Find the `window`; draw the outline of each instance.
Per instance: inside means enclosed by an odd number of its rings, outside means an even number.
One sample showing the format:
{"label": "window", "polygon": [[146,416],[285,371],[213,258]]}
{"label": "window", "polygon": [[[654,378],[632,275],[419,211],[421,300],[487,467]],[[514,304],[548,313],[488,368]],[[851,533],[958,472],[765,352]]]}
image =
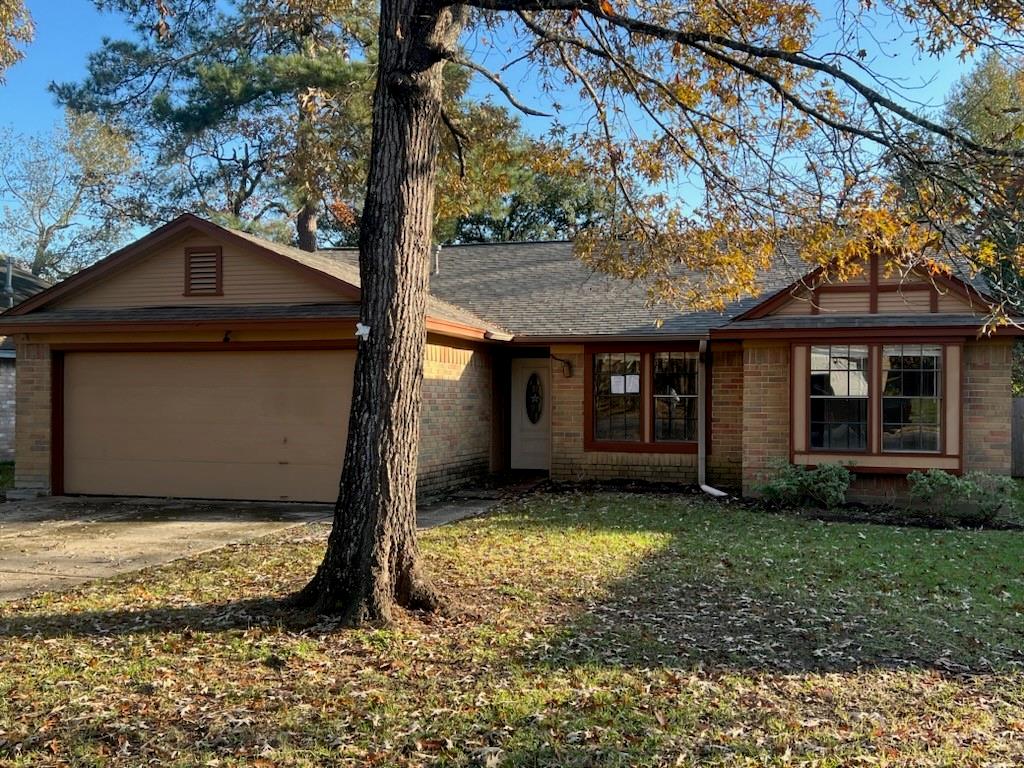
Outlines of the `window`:
{"label": "window", "polygon": [[593,360],[593,434],[595,440],[616,441],[642,441],[641,355],[637,353],[623,352],[594,353]]}
{"label": "window", "polygon": [[938,452],[940,448],[940,434],[942,345],[884,345],[882,352],[882,450],[886,452]]}
{"label": "window", "polygon": [[868,433],[868,347],[864,345],[811,346],[810,361],[810,448],[820,450],[844,450],[863,451],[867,449]]}
{"label": "window", "polygon": [[693,352],[657,352],[653,357],[654,437],[655,441],[695,441],[697,437],[697,410],[698,354]]}
{"label": "window", "polygon": [[206,248],[185,248],[185,295],[189,296],[198,295],[222,295],[222,253],[220,247],[210,247]]}

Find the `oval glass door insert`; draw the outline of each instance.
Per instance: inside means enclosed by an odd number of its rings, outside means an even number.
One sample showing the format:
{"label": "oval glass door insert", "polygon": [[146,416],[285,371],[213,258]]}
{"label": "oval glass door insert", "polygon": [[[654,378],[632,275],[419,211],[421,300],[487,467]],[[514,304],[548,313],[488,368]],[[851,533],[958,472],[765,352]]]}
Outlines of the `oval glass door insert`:
{"label": "oval glass door insert", "polygon": [[543,411],[543,392],[542,383],[538,373],[534,372],[530,376],[527,382],[525,396],[525,401],[526,413],[531,423],[535,424],[539,422]]}

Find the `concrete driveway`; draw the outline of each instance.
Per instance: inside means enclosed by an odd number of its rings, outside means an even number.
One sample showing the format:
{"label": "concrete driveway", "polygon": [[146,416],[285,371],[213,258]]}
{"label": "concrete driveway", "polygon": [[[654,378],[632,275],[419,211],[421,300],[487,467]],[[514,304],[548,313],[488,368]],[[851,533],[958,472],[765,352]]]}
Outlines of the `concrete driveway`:
{"label": "concrete driveway", "polygon": [[45,590],[60,589],[96,578],[140,569],[314,521],[330,521],[330,505],[190,501],[150,499],[62,498],[58,497],[0,504],[0,601],[12,600]]}

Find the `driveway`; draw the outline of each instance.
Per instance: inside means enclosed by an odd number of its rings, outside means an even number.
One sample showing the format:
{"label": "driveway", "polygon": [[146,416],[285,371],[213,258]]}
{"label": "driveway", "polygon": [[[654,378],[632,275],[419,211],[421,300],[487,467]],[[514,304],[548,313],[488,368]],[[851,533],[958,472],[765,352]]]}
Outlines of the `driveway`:
{"label": "driveway", "polygon": [[[41,591],[62,589],[82,582],[156,565],[311,522],[330,522],[332,509],[331,505],[257,502],[221,502],[157,499],[51,497],[0,504],[0,602],[17,599]],[[431,528],[484,513],[507,495],[521,493],[537,484],[533,478],[496,489],[471,489],[417,509],[418,528]]]}
{"label": "driveway", "polygon": [[190,501],[147,499],[62,498],[58,497],[0,504],[0,602],[20,598],[39,591],[61,589],[82,582],[163,563],[310,522],[330,520],[330,505]]}

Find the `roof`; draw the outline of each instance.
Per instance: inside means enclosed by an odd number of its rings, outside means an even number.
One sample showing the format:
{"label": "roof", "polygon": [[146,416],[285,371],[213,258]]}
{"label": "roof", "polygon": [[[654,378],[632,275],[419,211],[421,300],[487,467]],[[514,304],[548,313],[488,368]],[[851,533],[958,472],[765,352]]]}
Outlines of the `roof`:
{"label": "roof", "polygon": [[[794,316],[753,318],[753,309],[784,296],[813,270],[793,250],[781,250],[770,267],[758,276],[760,295],[734,302],[721,311],[682,312],[665,305],[652,304],[646,285],[594,272],[575,256],[571,241],[552,241],[447,246],[439,252],[427,303],[428,329],[457,335],[471,329],[476,338],[542,343],[558,340],[645,339],[702,339],[714,332],[716,337],[786,329],[855,328],[912,326],[980,328],[982,320],[976,315],[880,316]],[[312,253],[218,225],[187,214],[1,316],[3,326],[12,330],[49,324],[65,326],[153,322],[187,325],[220,322],[269,322],[275,320],[325,320],[358,317],[359,276],[358,255],[354,249],[329,249]],[[184,306],[99,310],[65,310],[49,306],[71,290],[76,290],[150,252],[153,247],[190,228],[251,246],[254,251],[303,271],[339,289],[338,303],[259,306]]]}
{"label": "roof", "polygon": [[[11,298],[11,305],[16,305],[50,287],[51,283],[47,280],[37,276],[28,271],[15,266],[12,273],[12,284],[13,294]],[[16,347],[14,339],[6,336],[0,336],[0,357],[14,357],[14,352]],[[0,279],[5,279],[4,267],[0,266]],[[6,290],[0,289],[6,299],[7,296]]]}
{"label": "roof", "polygon": [[236,321],[321,320],[343,319],[347,320],[358,317],[359,304],[350,300],[331,303],[299,304],[180,306],[122,308],[56,309],[32,314],[4,317],[4,324],[29,332],[34,326],[51,325],[85,326],[95,324],[150,323],[174,323],[199,325],[212,322]]}
{"label": "roof", "polygon": [[[592,271],[574,255],[571,241],[555,241],[445,246],[438,256],[439,269],[430,278],[431,294],[497,323],[511,331],[519,340],[579,337],[667,337],[704,338],[711,328],[719,327],[760,301],[754,296],[728,306],[724,311],[680,312],[668,306],[651,305],[646,286]],[[779,257],[771,269],[760,276],[759,283],[763,293],[778,291],[796,281],[808,271],[807,264],[788,252]],[[355,264],[356,251],[344,249],[320,252],[349,265]]]}

